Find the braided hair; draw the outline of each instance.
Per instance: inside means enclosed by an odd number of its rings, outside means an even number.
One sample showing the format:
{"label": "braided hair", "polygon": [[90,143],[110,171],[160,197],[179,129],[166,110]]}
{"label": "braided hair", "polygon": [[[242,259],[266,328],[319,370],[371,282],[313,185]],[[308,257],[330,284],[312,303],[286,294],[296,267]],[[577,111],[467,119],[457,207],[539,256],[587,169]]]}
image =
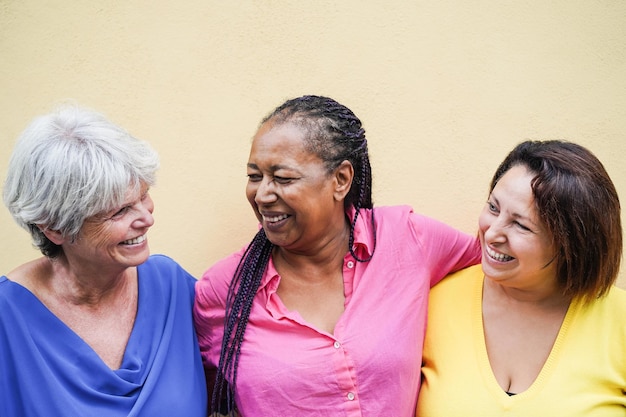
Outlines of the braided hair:
{"label": "braided hair", "polygon": [[[360,121],[351,110],[332,99],[325,97],[308,95],[286,101],[262,120],[261,125],[270,122],[276,125],[290,123],[300,127],[305,132],[304,145],[306,150],[319,156],[330,173],[346,160],[352,164],[355,174],[352,185],[344,201],[344,209],[355,208],[355,214],[350,226],[349,241],[349,251],[357,262],[368,262],[374,254],[376,243],[376,237],[374,233],[374,247],[370,256],[362,259],[354,252],[354,228],[361,209],[372,209],[372,177],[365,133]],[[240,261],[230,285],[226,302],[224,332],[211,406],[212,412],[233,415],[235,408],[235,397],[237,370],[245,331],[254,299],[274,247],[261,228],[252,241]],[[374,215],[372,211],[371,222],[374,231]]]}

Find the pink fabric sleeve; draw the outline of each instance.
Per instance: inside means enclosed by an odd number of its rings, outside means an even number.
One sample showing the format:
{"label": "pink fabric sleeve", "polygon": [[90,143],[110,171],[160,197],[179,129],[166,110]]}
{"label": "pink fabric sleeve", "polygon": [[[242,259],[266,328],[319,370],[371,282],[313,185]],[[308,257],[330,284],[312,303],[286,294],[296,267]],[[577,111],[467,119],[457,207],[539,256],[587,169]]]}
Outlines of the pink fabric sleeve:
{"label": "pink fabric sleeve", "polygon": [[481,262],[481,249],[478,237],[469,235],[439,221],[416,213],[412,213],[410,219],[417,241],[421,243],[424,255],[424,260],[428,265],[431,271],[430,285],[433,286],[450,273]]}

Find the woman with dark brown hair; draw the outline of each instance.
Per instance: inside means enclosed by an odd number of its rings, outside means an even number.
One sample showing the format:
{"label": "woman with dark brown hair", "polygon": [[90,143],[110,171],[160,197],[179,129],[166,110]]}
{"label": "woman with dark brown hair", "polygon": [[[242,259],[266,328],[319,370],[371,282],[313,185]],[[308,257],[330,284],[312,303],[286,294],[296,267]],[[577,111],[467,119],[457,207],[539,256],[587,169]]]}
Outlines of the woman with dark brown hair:
{"label": "woman with dark brown hair", "polygon": [[482,266],[474,266],[446,278],[431,291],[427,332],[424,352],[423,379],[417,410],[418,417],[465,416],[603,417],[624,416],[626,411],[626,292],[613,285],[617,279],[622,253],[622,233],[619,198],[609,176],[600,161],[583,146],[564,141],[526,141],[514,148],[497,170],[491,183],[489,198],[479,218],[479,235],[483,251]]}

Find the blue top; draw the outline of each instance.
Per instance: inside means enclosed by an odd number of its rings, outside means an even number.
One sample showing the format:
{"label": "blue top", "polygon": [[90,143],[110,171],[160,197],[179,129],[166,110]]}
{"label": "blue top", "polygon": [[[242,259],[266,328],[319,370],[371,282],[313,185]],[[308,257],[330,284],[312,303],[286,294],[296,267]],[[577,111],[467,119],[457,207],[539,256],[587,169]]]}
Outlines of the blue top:
{"label": "blue top", "polygon": [[192,319],[195,279],[170,258],[160,255],[154,255],[138,268],[138,303],[136,319],[119,369],[112,371],[83,340],[52,313],[26,288],[0,276],[0,417],[56,416],[105,417],[139,416],[154,417],[166,416],[205,417],[207,399],[205,379]]}

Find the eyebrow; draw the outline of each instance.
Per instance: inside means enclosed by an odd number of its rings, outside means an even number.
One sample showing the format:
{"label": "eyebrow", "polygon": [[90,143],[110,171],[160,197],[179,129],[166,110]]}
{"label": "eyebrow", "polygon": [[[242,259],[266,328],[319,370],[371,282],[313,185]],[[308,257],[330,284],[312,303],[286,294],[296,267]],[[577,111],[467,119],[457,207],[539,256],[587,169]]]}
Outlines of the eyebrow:
{"label": "eyebrow", "polygon": [[[275,171],[281,169],[294,170],[294,168],[284,165],[279,164],[275,164],[275,165],[270,166],[271,171]],[[255,169],[259,169],[258,165],[257,165],[253,163],[248,163],[247,166],[249,168]]]}

